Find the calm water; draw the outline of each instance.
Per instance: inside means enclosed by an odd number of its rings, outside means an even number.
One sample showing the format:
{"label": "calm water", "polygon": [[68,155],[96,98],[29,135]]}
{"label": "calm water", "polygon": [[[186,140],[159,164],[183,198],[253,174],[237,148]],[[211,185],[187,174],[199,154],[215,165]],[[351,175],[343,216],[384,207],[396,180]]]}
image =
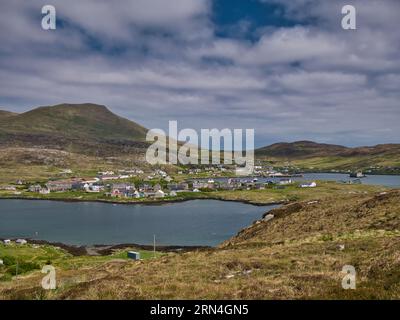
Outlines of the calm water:
{"label": "calm water", "polygon": [[141,205],[116,205],[101,203],[77,202],[73,203],[50,201],[8,200],[0,200],[0,238],[36,238],[49,241],[80,245],[85,244],[112,244],[127,243],[152,244],[154,233],[157,238],[157,243],[165,245],[203,245],[214,246],[231,237],[275,206],[269,206],[259,207],[240,203],[209,200],[198,200],[157,206]]}
{"label": "calm water", "polygon": [[[400,187],[400,176],[396,175],[367,175],[366,177],[361,179],[362,184],[373,185],[380,185],[390,187]],[[348,174],[334,173],[310,173],[308,174],[304,174],[304,177],[299,179],[308,180],[323,180],[340,181],[344,181],[355,180],[352,178],[350,178]]]}

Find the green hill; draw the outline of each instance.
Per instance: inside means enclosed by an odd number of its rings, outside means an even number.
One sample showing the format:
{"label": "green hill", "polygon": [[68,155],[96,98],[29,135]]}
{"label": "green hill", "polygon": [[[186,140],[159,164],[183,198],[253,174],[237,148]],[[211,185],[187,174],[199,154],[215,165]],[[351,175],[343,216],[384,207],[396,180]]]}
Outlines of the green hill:
{"label": "green hill", "polygon": [[256,150],[256,154],[260,156],[279,157],[291,159],[294,158],[302,158],[320,156],[327,156],[336,155],[340,153],[346,152],[349,148],[343,146],[327,144],[322,144],[310,141],[298,141],[291,143],[277,143],[266,147],[260,148]]}
{"label": "green hill", "polygon": [[3,110],[0,110],[0,122],[3,119],[9,118],[10,117],[15,116],[18,114],[16,113],[15,113]]}
{"label": "green hill", "polygon": [[287,166],[289,162],[291,166],[296,167],[302,170],[321,171],[337,170],[341,171],[350,170],[369,170],[376,173],[393,173],[400,174],[400,144],[384,144],[368,147],[361,147],[351,148],[338,145],[324,144],[308,141],[299,141],[291,143],[279,143],[257,149],[255,152],[257,159],[262,160],[269,161],[275,166]]}
{"label": "green hill", "polygon": [[12,115],[3,111],[0,115],[0,145],[7,146],[20,146],[25,147],[37,146],[90,154],[128,152],[132,149],[143,148],[147,145],[144,141],[147,129],[131,121],[118,116],[114,114],[103,105],[88,104],[63,104],[52,106],[40,107],[24,113]]}

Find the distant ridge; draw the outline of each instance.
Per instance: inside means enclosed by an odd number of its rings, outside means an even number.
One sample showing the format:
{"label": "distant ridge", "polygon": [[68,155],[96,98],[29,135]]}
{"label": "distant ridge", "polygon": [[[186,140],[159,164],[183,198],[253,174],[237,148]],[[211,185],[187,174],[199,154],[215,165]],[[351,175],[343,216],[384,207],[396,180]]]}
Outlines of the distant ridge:
{"label": "distant ridge", "polygon": [[310,141],[298,141],[290,143],[278,143],[268,146],[260,148],[255,151],[256,155],[260,157],[266,157],[292,159],[302,159],[320,157],[349,157],[385,155],[400,157],[400,144],[382,144],[374,146],[357,147],[353,148],[338,145],[318,143]]}
{"label": "distant ridge", "polygon": [[256,155],[261,155],[273,157],[278,157],[293,158],[313,156],[322,156],[331,155],[343,152],[347,150],[348,148],[338,145],[326,144],[322,144],[310,141],[296,141],[298,142],[286,143],[276,143],[256,150]]}

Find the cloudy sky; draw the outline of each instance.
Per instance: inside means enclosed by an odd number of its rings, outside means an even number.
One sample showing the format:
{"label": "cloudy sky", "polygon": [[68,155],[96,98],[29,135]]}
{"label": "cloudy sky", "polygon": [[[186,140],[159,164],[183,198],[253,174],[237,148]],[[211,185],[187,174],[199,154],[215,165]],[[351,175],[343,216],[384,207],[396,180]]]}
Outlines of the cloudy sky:
{"label": "cloudy sky", "polygon": [[[178,128],[255,128],[257,146],[283,141],[308,140],[352,146],[394,142],[398,144],[400,135],[400,1],[396,0],[213,0],[81,0],[2,0],[0,6],[0,108],[20,112],[42,105],[89,102],[107,105],[114,112],[151,128],[167,128],[169,120],[178,120]],[[53,4],[57,11],[57,30],[47,32],[41,28],[41,7],[46,4]],[[355,5],[357,12],[357,30],[343,30],[341,26],[341,7],[346,4]]]}

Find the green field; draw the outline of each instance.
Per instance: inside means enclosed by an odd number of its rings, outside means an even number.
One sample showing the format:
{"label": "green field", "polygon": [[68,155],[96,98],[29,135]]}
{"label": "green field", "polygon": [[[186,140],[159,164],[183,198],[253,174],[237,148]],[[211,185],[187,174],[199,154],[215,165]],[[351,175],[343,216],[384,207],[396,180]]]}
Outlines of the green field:
{"label": "green field", "polygon": [[162,253],[144,250],[138,250],[134,248],[117,250],[113,254],[105,256],[75,256],[60,248],[49,245],[39,245],[33,244],[19,245],[14,243],[10,245],[0,244],[0,259],[3,260],[3,265],[0,265],[0,281],[9,281],[17,276],[23,276],[31,272],[41,270],[46,264],[50,264],[57,269],[70,270],[74,270],[83,267],[94,267],[103,263],[122,259],[128,261],[134,262],[127,257],[127,252],[133,250],[140,253],[140,258],[143,260],[158,258],[165,254]]}

